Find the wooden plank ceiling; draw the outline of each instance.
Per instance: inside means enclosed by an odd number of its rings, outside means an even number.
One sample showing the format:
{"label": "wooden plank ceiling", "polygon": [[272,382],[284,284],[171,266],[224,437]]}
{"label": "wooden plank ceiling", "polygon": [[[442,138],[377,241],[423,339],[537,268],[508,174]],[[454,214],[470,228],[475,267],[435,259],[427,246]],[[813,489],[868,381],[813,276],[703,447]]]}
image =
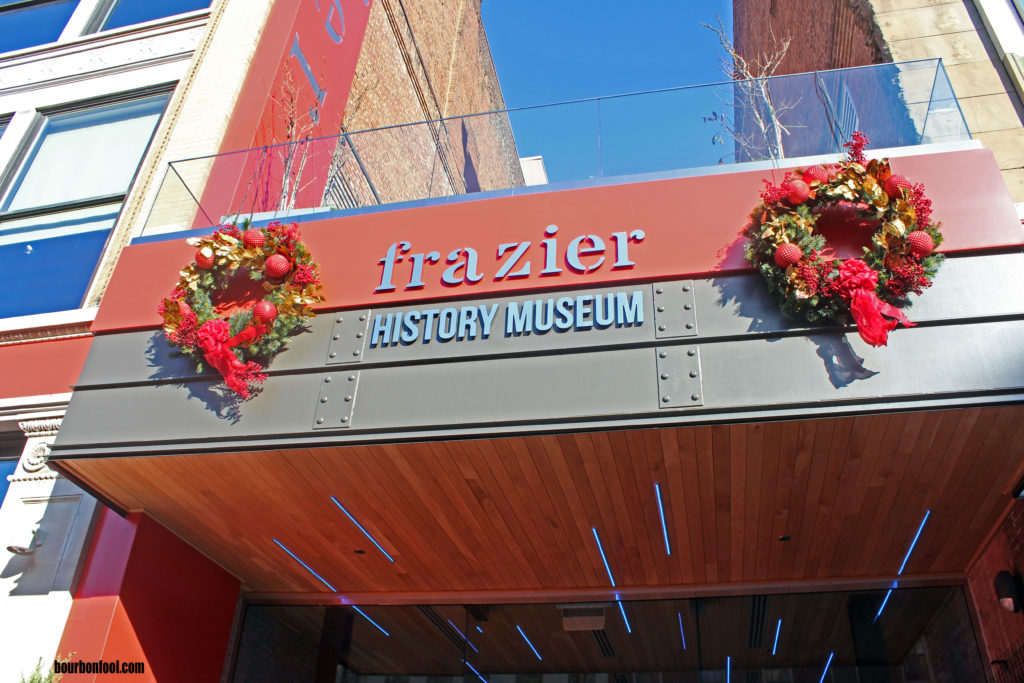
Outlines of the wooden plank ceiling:
{"label": "wooden plank ceiling", "polygon": [[[904,575],[963,573],[1007,508],[1024,459],[1024,406],[1006,406],[735,425],[647,429],[278,451],[62,461],[60,466],[127,510],[143,510],[243,580],[248,591],[332,595],[329,590],[273,541],[284,544],[342,594],[404,594],[414,603],[440,591],[491,592],[604,589],[611,586],[591,529],[598,531],[618,588],[870,578],[894,577],[927,508],[932,513]],[[334,495],[393,558],[390,563],[332,501]],[[654,484],[662,490],[671,554],[665,553]]]}

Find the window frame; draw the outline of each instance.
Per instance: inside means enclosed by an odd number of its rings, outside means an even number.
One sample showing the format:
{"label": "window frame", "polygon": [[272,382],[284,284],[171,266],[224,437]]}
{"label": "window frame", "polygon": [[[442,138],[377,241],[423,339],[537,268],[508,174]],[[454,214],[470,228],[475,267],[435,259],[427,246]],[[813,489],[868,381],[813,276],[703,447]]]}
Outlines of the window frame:
{"label": "window frame", "polygon": [[[12,220],[45,216],[55,216],[77,210],[106,206],[117,207],[116,216],[97,258],[77,306],[71,310],[80,310],[91,296],[100,267],[109,255],[110,241],[120,220],[124,204],[135,181],[167,112],[167,106],[177,82],[154,85],[146,88],[118,93],[41,108],[31,112],[31,122],[24,129],[19,145],[0,172],[0,206],[9,199],[17,183],[31,162],[45,132],[46,122],[50,117],[83,112],[160,97],[165,97],[164,105],[134,169],[129,182],[124,192],[6,211],[0,210],[0,221],[5,222]],[[40,314],[32,313],[21,317]]]}

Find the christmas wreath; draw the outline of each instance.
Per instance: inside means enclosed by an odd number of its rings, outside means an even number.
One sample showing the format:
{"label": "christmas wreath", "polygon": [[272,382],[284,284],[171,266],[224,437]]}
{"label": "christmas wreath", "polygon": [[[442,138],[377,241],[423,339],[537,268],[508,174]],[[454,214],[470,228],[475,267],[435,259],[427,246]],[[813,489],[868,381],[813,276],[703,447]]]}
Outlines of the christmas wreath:
{"label": "christmas wreath", "polygon": [[[846,145],[849,151],[845,159],[830,167],[814,166],[788,174],[779,187],[765,179],[765,187],[746,233],[750,240],[745,255],[767,281],[770,296],[786,314],[816,323],[830,320],[843,325],[856,322],[860,336],[872,346],[886,345],[889,332],[899,323],[914,326],[898,307],[910,305],[909,294],[919,294],[930,285],[944,256],[933,251],[943,241],[938,224],[931,222],[931,205],[921,184],[912,184],[904,176],[892,173],[887,159],[867,160],[863,152],[868,139],[858,131]],[[843,230],[874,231],[861,258],[839,259],[822,255],[827,243],[824,236],[815,230],[820,218],[841,225]]]}
{"label": "christmas wreath", "polygon": [[[267,379],[262,367],[285,345],[288,337],[304,325],[306,318],[313,316],[312,305],[323,301],[317,265],[302,242],[296,225],[285,226],[275,222],[264,229],[250,228],[243,230],[233,225],[224,226],[208,237],[187,239],[188,244],[198,247],[194,261],[182,270],[177,285],[158,307],[167,339],[195,362],[199,372],[204,371],[204,362],[218,371],[229,388],[244,399],[249,397],[254,385]],[[262,284],[263,298],[250,307],[237,310],[227,319],[217,312],[214,299],[242,276]]]}

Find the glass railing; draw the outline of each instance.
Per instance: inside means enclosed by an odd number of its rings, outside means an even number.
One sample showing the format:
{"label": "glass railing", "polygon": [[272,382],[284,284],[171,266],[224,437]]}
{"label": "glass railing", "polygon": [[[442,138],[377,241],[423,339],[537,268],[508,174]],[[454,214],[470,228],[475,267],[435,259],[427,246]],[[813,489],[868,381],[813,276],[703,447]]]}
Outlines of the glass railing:
{"label": "glass railing", "polygon": [[316,214],[361,211],[415,201],[448,198],[541,185],[556,189],[597,182],[624,182],[711,166],[836,153],[855,130],[865,132],[875,150],[971,138],[941,60],[933,59],[618,95],[384,127],[170,163],[144,232],[149,234],[204,227],[242,216],[257,221]]}

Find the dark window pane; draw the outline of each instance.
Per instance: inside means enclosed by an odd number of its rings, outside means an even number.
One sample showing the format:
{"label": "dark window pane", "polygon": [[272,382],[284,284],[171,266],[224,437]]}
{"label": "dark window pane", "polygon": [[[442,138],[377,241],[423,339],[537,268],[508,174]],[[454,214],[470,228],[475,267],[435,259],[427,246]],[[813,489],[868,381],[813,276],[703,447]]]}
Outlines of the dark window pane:
{"label": "dark window pane", "polygon": [[0,52],[6,52],[49,43],[56,41],[65,27],[79,0],[62,0],[6,9],[2,6],[8,3],[0,1]]}
{"label": "dark window pane", "polygon": [[102,30],[112,29],[205,8],[211,4],[211,0],[118,0],[103,26]]}

